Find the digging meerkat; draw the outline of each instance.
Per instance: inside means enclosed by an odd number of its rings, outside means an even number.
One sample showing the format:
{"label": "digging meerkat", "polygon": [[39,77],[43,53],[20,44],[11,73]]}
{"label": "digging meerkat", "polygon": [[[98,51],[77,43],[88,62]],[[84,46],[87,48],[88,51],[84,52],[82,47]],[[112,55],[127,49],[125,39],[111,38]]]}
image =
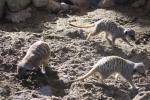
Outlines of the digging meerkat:
{"label": "digging meerkat", "polygon": [[145,77],[146,77],[146,76],[145,72],[146,74],[145,66],[142,62],[136,63],[126,59],[116,56],[106,56],[108,57],[104,57],[98,61],[88,73],[76,79],[71,81],[71,82],[75,82],[78,81],[83,80],[94,74],[98,73],[100,78],[100,80],[103,84],[103,80],[107,78],[111,75],[115,73],[116,73],[116,75],[120,74],[122,76],[130,83],[130,87],[131,89],[135,89],[137,88],[132,81],[132,75],[136,73],[138,73]]}
{"label": "digging meerkat", "polygon": [[[96,23],[85,26],[78,26],[71,23],[69,24],[72,26],[80,28],[87,28],[94,27],[94,31],[88,34],[87,39],[88,40],[92,34],[93,36],[98,34],[102,32],[103,32],[107,33],[105,35],[105,37],[112,46],[116,45],[115,44],[115,40],[119,38],[120,38],[129,45],[132,46],[128,41],[127,38],[128,36],[130,39],[135,41],[135,31],[131,29],[128,28],[124,28],[120,25],[108,19],[102,19],[96,22]],[[110,41],[109,36],[110,34],[112,38]]]}
{"label": "digging meerkat", "polygon": [[17,65],[17,75],[18,73],[19,77],[23,77],[27,71],[29,71],[33,69],[37,69],[41,66],[39,65],[42,65],[41,70],[41,71],[44,75],[46,73],[45,68],[46,67],[48,66],[48,62],[50,53],[50,49],[48,44],[46,42],[40,41],[36,41],[38,42],[33,43],[28,50],[25,56]]}

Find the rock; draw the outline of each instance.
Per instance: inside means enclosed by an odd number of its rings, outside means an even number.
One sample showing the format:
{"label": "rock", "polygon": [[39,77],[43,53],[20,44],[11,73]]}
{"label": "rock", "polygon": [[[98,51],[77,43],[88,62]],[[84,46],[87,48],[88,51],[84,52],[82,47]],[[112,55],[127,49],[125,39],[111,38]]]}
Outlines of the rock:
{"label": "rock", "polygon": [[146,4],[146,12],[150,12],[150,0],[148,0]]}
{"label": "rock", "polygon": [[97,6],[100,1],[103,1],[101,0],[88,0],[90,4],[90,7],[97,7]]}
{"label": "rock", "polygon": [[98,7],[103,8],[113,7],[115,4],[113,0],[103,0],[99,2]]}
{"label": "rock", "polygon": [[70,5],[74,5],[73,4],[71,0],[54,0],[58,2],[63,2]]}
{"label": "rock", "polygon": [[138,8],[139,7],[144,6],[144,5],[146,1],[147,0],[138,0],[132,4],[132,7]]}
{"label": "rock", "polygon": [[31,8],[27,8],[27,9],[22,10],[18,12],[12,12],[8,11],[6,14],[6,19],[7,19],[13,22],[18,23],[26,20],[26,19],[31,17],[31,12],[30,14]]}
{"label": "rock", "polygon": [[10,92],[10,88],[7,86],[3,87],[4,88],[0,87],[0,97],[2,96],[6,97],[4,96],[9,96]]}
{"label": "rock", "polygon": [[134,100],[149,100],[150,98],[150,91],[144,91],[136,95],[133,99]]}
{"label": "rock", "polygon": [[61,7],[60,8],[60,3],[53,0],[49,0],[48,3],[47,7],[49,11],[50,10],[52,12],[56,13],[60,11]]}
{"label": "rock", "polygon": [[86,36],[85,37],[85,32],[81,29],[79,30],[69,30],[65,31],[66,36],[67,36],[74,39],[75,38],[80,38],[84,39]]}
{"label": "rock", "polygon": [[0,0],[0,19],[3,15],[3,12],[4,8],[5,0]]}
{"label": "rock", "polygon": [[130,0],[114,0],[115,4],[124,4],[128,2]]}
{"label": "rock", "polygon": [[76,5],[70,5],[69,9],[73,12],[75,12],[79,11],[79,7]]}
{"label": "rock", "polygon": [[12,95],[7,99],[10,100],[31,100],[32,98],[31,92],[23,90],[24,91],[19,91],[13,95]]}
{"label": "rock", "polygon": [[73,4],[78,6],[81,11],[87,10],[89,7],[89,1],[87,0],[70,0]]}
{"label": "rock", "polygon": [[32,4],[36,7],[43,7],[47,5],[48,4],[48,0],[32,0]]}
{"label": "rock", "polygon": [[24,9],[31,3],[31,0],[6,0],[6,2],[10,11],[16,12]]}

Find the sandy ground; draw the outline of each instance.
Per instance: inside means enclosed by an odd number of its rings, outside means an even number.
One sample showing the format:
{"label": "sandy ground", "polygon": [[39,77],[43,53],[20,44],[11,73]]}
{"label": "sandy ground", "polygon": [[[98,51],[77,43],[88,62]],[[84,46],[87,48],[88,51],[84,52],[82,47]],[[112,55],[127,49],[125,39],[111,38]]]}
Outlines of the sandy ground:
{"label": "sandy ground", "polygon": [[[147,74],[147,78],[142,77],[139,75],[134,75],[133,80],[136,85],[140,87],[138,90],[134,91],[129,90],[129,84],[125,80],[120,77],[119,80],[114,81],[114,77],[111,77],[105,80],[106,85],[100,84],[97,80],[92,77],[90,77],[85,80],[80,82],[76,82],[70,85],[66,85],[67,81],[75,79],[80,76],[86,73],[91,69],[93,64],[97,62],[102,57],[110,55],[115,55],[123,57],[131,60],[137,62],[141,61],[145,63],[147,69],[149,70],[150,66],[150,23],[149,16],[143,14],[141,9],[136,10],[131,8],[125,7],[118,7],[112,10],[108,9],[98,9],[81,14],[67,15],[54,15],[42,10],[38,11],[34,9],[33,12],[33,17],[29,19],[25,22],[17,24],[10,23],[5,21],[0,22],[0,88],[0,99],[3,100],[48,100],[46,99],[53,100],[115,100],[131,100],[137,98],[145,98],[143,100],[150,100],[150,74],[148,70]],[[129,46],[121,40],[116,40],[116,47],[112,48],[106,40],[103,33],[97,36],[91,37],[89,41],[85,40],[87,33],[92,32],[92,28],[86,29],[82,29],[73,27],[68,24],[70,22],[89,23],[92,23],[102,18],[108,18],[117,22],[126,27],[134,29],[136,32],[136,42],[130,41],[134,46],[134,47]],[[15,76],[16,70],[16,65],[18,61],[22,59],[30,45],[36,41],[41,40],[44,35],[45,40],[49,45],[51,49],[51,55],[49,61],[49,66],[47,69],[47,73],[48,79],[43,76],[40,72],[31,72],[29,77],[25,80],[20,80]]]}

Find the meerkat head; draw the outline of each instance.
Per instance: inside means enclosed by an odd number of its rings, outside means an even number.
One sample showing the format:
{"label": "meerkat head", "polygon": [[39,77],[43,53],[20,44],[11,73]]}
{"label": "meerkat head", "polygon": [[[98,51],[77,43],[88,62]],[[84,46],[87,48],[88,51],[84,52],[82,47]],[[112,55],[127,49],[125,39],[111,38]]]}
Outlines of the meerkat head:
{"label": "meerkat head", "polygon": [[139,62],[141,63],[135,63],[134,70],[134,72],[136,72],[145,77],[146,77],[146,73],[145,64],[144,66],[143,62]]}
{"label": "meerkat head", "polygon": [[135,41],[136,40],[135,37],[135,31],[132,29],[127,28],[127,29],[124,30],[124,34],[130,38],[131,40]]}
{"label": "meerkat head", "polygon": [[17,65],[17,72],[18,78],[22,79],[27,77],[27,72],[31,71],[32,70],[28,68],[30,67],[26,67],[28,66],[24,63],[22,62],[19,62]]}

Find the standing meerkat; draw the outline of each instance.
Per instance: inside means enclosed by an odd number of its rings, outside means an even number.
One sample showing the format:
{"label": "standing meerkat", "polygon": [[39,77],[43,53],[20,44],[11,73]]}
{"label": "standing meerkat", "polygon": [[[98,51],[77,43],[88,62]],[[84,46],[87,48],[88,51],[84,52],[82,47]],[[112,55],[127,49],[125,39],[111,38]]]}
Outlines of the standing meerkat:
{"label": "standing meerkat", "polygon": [[18,73],[19,77],[23,77],[27,71],[29,71],[33,69],[37,69],[41,66],[39,65],[42,65],[41,70],[41,71],[44,75],[46,73],[45,71],[45,67],[49,66],[48,65],[48,62],[50,53],[50,49],[48,44],[46,42],[40,41],[36,41],[38,42],[33,43],[28,50],[25,56],[17,65],[17,75]]}
{"label": "standing meerkat", "polygon": [[[102,19],[93,24],[86,26],[81,26],[83,25],[79,26],[75,25],[71,23],[69,24],[72,26],[78,27],[81,28],[85,28],[94,27],[94,31],[93,32],[88,34],[87,39],[88,40],[92,34],[93,36],[98,34],[102,32],[105,32],[106,33],[105,37],[111,45],[114,45],[115,44],[115,40],[118,38],[120,38],[129,45],[132,46],[128,41],[127,38],[128,36],[130,39],[135,41],[135,31],[131,29],[127,28],[124,28],[120,25],[108,19]],[[112,38],[110,41],[109,36],[110,34]]]}
{"label": "standing meerkat", "polygon": [[99,60],[88,73],[80,77],[75,80],[71,81],[73,82],[83,80],[86,78],[87,78],[92,75],[98,73],[100,77],[100,80],[103,84],[103,80],[107,78],[111,75],[115,73],[122,75],[130,84],[131,89],[136,89],[136,87],[132,81],[132,76],[134,73],[138,73],[145,77],[146,77],[145,70],[145,66],[142,62],[138,63],[133,62],[129,60],[116,56],[109,56],[105,57]]}

